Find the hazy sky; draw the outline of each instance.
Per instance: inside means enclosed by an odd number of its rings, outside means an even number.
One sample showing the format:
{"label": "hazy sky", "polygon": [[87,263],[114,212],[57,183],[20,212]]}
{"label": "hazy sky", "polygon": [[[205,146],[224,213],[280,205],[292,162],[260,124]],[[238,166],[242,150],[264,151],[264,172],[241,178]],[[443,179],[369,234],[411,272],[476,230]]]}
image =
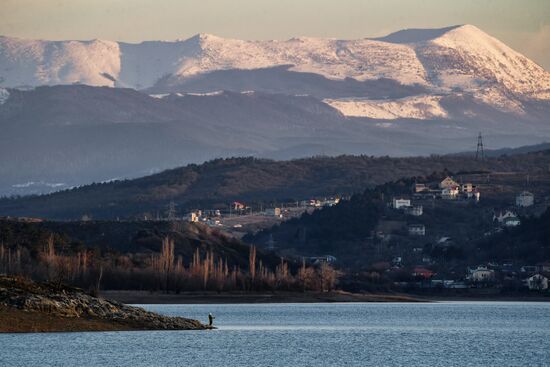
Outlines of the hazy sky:
{"label": "hazy sky", "polygon": [[314,36],[344,38],[358,38],[379,36],[404,28],[429,28],[468,23],[473,24],[518,50],[550,70],[550,0],[230,0],[9,0],[0,0],[0,35],[47,39],[91,39],[98,38],[134,42],[157,39],[170,40],[187,38],[197,33],[211,33],[219,36],[249,39],[285,39],[295,36]]}

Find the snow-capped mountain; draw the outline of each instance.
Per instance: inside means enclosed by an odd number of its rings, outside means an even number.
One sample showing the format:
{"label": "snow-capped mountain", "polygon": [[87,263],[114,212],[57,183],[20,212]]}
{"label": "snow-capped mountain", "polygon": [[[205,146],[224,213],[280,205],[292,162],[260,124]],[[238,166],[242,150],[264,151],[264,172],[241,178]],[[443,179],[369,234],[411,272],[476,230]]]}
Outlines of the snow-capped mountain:
{"label": "snow-capped mountain", "polygon": [[535,63],[473,26],[466,25],[433,30],[417,29],[403,30],[378,39],[343,40],[314,38],[295,38],[284,41],[250,41],[227,39],[205,34],[172,42],[150,41],[136,44],[108,41],[42,41],[0,37],[0,194],[27,193],[40,183],[62,182],[70,186],[117,177],[134,177],[157,170],[219,157],[250,155],[280,159],[287,159],[321,154],[422,155],[474,150],[478,133],[482,130],[488,148],[514,147],[550,141],[550,74]]}
{"label": "snow-capped mountain", "polygon": [[[5,37],[0,37],[0,86],[13,87],[79,83],[97,86],[115,86],[143,89],[161,85],[182,85],[215,72],[233,70],[244,70],[248,71],[286,66],[290,72],[312,73],[334,81],[341,81],[349,78],[359,81],[390,79],[402,85],[417,85],[427,88],[430,93],[445,94],[461,92],[470,93],[480,100],[511,112],[523,113],[520,99],[550,100],[550,74],[535,63],[472,25],[465,25],[433,30],[405,30],[377,39],[342,40],[318,38],[294,38],[284,41],[250,41],[222,38],[207,34],[200,34],[188,39],[169,42],[151,41],[134,44],[101,40],[85,41],[49,41],[27,40]],[[231,89],[229,85],[223,85],[223,89]]]}

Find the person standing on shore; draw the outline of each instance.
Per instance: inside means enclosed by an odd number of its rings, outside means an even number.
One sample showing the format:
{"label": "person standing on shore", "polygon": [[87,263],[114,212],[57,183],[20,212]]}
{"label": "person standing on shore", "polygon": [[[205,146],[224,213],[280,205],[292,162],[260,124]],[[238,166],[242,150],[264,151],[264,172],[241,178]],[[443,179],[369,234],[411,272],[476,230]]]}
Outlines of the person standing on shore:
{"label": "person standing on shore", "polygon": [[208,326],[212,327],[213,325],[213,321],[215,318],[210,312],[208,316],[209,324]]}

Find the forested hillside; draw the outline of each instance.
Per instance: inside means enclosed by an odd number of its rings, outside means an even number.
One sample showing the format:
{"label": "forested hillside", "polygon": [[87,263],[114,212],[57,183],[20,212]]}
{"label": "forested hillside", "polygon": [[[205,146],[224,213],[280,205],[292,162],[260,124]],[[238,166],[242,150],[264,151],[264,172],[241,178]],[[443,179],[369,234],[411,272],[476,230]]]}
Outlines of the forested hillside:
{"label": "forested hillside", "polygon": [[448,172],[458,174],[465,172],[536,172],[547,171],[550,164],[550,150],[526,154],[489,158],[483,161],[477,161],[471,157],[438,156],[402,158],[355,156],[321,157],[283,161],[249,158],[218,159],[199,165],[194,164],[138,179],[93,184],[47,195],[16,198],[5,198],[0,201],[0,216],[27,216],[54,219],[79,219],[84,215],[97,219],[108,219],[164,216],[171,201],[176,205],[177,215],[183,216],[190,208],[225,208],[233,200],[258,203],[263,202],[303,200],[314,197],[363,192],[365,188],[396,180],[403,177],[420,177],[436,172]]}

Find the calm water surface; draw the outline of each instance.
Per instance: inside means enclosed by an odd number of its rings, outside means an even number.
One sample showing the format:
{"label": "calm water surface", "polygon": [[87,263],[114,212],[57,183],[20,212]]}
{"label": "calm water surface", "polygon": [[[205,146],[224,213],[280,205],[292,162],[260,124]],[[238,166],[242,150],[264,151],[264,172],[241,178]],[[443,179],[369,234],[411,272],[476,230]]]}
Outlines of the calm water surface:
{"label": "calm water surface", "polygon": [[27,334],[0,334],[0,366],[296,366],[524,366],[550,366],[550,303],[451,302],[434,304],[296,304],[198,305],[140,305],[150,310],[170,315],[178,315],[200,319],[205,323],[208,312],[213,312],[219,331],[178,331]]}

